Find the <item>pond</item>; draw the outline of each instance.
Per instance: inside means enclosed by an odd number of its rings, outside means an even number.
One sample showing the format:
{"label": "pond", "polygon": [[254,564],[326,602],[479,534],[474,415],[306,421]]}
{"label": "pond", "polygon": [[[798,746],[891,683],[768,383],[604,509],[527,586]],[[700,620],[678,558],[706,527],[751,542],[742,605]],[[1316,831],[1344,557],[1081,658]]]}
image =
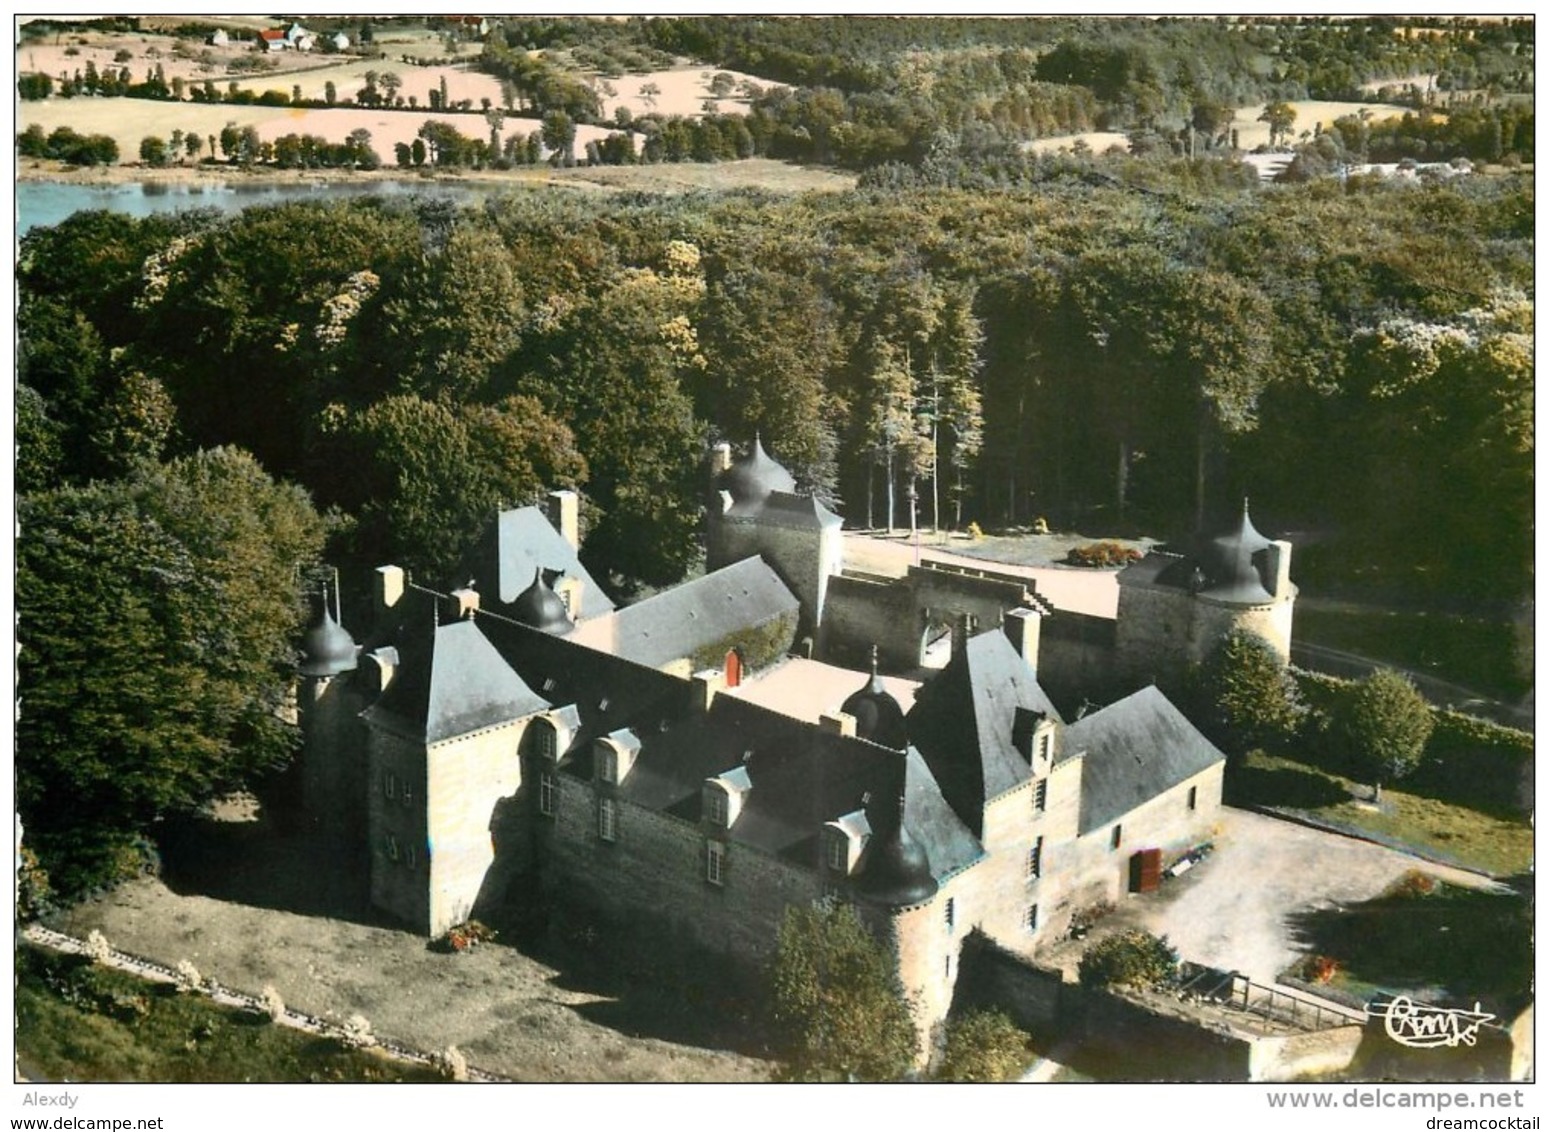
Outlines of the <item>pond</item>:
{"label": "pond", "polygon": [[416,196],[464,203],[482,199],[505,186],[386,180],[354,182],[332,182],[317,184],[175,184],[151,181],[99,186],[28,180],[16,184],[17,238],[34,227],[55,225],[81,210],[105,210],[143,217],[153,213],[213,207],[224,212],[236,212],[253,205],[344,199],[372,196]]}

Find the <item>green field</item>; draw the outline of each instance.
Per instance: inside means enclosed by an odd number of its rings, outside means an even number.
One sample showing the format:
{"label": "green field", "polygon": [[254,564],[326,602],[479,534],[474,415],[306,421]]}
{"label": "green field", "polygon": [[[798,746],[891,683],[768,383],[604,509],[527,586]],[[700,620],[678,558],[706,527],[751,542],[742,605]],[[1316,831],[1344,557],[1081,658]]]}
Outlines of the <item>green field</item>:
{"label": "green field", "polygon": [[1371,786],[1289,759],[1254,751],[1227,772],[1226,801],[1236,805],[1265,807],[1311,818],[1319,823],[1384,842],[1410,848],[1427,857],[1504,877],[1527,872],[1533,862],[1533,829],[1527,822],[1489,815],[1470,808],[1388,787],[1383,790],[1381,806],[1375,810],[1367,802]]}

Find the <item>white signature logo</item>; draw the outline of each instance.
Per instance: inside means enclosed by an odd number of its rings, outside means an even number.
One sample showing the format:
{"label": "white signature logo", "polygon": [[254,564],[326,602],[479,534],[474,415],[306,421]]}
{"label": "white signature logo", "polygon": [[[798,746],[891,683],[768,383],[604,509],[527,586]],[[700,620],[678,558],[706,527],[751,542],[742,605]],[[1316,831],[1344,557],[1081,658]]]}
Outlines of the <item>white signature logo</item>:
{"label": "white signature logo", "polygon": [[1479,1028],[1496,1017],[1492,1014],[1481,1012],[1477,1001],[1473,1011],[1435,1007],[1414,1002],[1406,996],[1398,996],[1388,1001],[1368,1003],[1366,1011],[1369,1016],[1383,1019],[1386,1035],[1400,1044],[1415,1048],[1437,1048],[1475,1045]]}

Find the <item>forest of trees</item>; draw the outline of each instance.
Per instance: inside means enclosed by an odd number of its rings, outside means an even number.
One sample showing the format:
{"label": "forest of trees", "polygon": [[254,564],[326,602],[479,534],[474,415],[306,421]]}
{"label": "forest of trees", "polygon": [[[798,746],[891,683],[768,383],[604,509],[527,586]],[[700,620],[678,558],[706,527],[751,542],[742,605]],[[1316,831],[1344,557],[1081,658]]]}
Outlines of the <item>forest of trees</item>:
{"label": "forest of trees", "polygon": [[[620,596],[679,580],[698,560],[709,443],[762,441],[854,526],[1021,527],[1039,519],[1088,534],[1184,538],[1249,495],[1263,530],[1308,532],[1297,581],[1319,592],[1372,594],[1429,608],[1502,612],[1532,592],[1534,184],[1494,175],[1437,182],[1322,178],[1265,190],[1237,164],[1191,157],[1167,116],[1214,137],[1217,106],[1436,65],[1510,84],[1523,29],[1508,21],[1473,35],[1355,37],[1344,23],[1154,21],[1098,42],[1088,21],[976,21],[621,21],[602,51],[685,51],[764,76],[832,85],[756,94],[746,120],[648,121],[640,159],[713,159],[759,152],[867,167],[857,190],[789,197],[752,191],[594,197],[528,189],[466,209],[410,196],[134,217],[90,211],[23,238],[18,261],[17,489],[21,514],[19,804],[32,846],[69,891],[121,872],[152,823],[284,763],[294,736],[271,725],[319,562],[341,566],[347,603],[365,599],[369,569],[392,560],[430,582],[447,580],[492,513],[564,485],[584,494],[585,563]],[[1379,128],[1355,117],[1314,139],[1305,158],[1484,146],[1486,160],[1531,142],[1531,109],[1504,100]],[[529,20],[507,29],[513,98],[546,112],[541,139],[552,149],[593,111],[585,91],[520,62],[524,36],[566,41],[568,21]],[[1149,121],[1166,143],[1148,157],[1025,156],[1010,139],[1057,129]],[[92,137],[35,131],[25,145],[95,160]],[[421,135],[425,159],[437,163],[455,139]]]}
{"label": "forest of trees", "polygon": [[852,522],[909,524],[903,498],[916,487],[922,523],[1008,525],[1047,515],[1053,522],[1186,535],[1214,507],[1250,491],[1263,514],[1344,532],[1337,545],[1382,562],[1386,584],[1508,599],[1526,586],[1531,463],[1532,185],[1505,178],[1427,186],[1324,182],[1269,193],[1235,186],[1134,189],[1064,176],[1009,191],[866,192],[787,199],[735,194],[593,202],[528,193],[494,200],[480,211],[373,201],[139,220],[94,213],[28,236],[22,252],[21,370],[36,461],[23,460],[21,488],[114,475],[133,459],[235,444],[347,517],[334,550],[363,565],[391,557],[432,573],[452,567],[482,513],[560,482],[582,486],[590,499],[591,565],[627,586],[672,581],[692,556],[708,437],[745,441],[757,429],[805,483],[841,504]]}

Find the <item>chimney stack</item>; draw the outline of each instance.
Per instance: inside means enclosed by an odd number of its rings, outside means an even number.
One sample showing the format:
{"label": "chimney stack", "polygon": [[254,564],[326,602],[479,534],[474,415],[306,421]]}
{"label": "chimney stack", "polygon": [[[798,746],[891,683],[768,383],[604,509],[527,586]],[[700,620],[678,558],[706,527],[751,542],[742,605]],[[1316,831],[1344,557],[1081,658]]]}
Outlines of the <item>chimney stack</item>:
{"label": "chimney stack", "polygon": [[856,736],[857,721],[854,716],[844,712],[822,713],[819,719],[819,728],[823,733],[852,738]]}
{"label": "chimney stack", "polygon": [[954,660],[963,655],[974,628],[974,620],[971,614],[964,612],[960,612],[953,615],[951,626],[951,655]]}
{"label": "chimney stack", "polygon": [[1031,608],[1018,608],[1006,611],[1002,625],[1003,631],[1031,672],[1036,676],[1041,627],[1041,615]]}
{"label": "chimney stack", "polygon": [[449,620],[463,620],[470,619],[480,609],[480,594],[471,586],[466,586],[453,590],[449,596],[450,600]]}
{"label": "chimney stack", "polygon": [[577,492],[570,490],[557,490],[549,493],[547,497],[547,514],[550,522],[562,537],[569,543],[573,550],[580,551],[579,514],[579,498]]}
{"label": "chimney stack", "polygon": [[406,588],[406,577],[403,568],[393,565],[378,567],[375,572],[374,581],[374,609],[378,620],[388,610],[394,607],[402,597]]}

